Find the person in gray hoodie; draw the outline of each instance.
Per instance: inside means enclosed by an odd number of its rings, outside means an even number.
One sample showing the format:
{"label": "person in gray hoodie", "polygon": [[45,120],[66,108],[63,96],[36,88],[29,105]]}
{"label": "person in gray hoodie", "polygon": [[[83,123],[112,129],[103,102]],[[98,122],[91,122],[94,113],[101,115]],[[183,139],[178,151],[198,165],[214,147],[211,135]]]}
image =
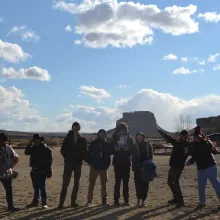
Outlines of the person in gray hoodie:
{"label": "person in gray hoodie", "polygon": [[139,131],[136,135],[136,142],[133,147],[131,153],[132,151],[132,169],[134,172],[134,177],[136,192],[137,202],[137,206],[140,207],[144,207],[145,205],[145,200],[146,200],[149,188],[149,183],[148,181],[144,181],[141,177],[143,167],[142,166],[143,162],[147,161],[148,160],[153,160],[153,148],[151,144],[145,141],[146,138],[144,134],[140,132]]}

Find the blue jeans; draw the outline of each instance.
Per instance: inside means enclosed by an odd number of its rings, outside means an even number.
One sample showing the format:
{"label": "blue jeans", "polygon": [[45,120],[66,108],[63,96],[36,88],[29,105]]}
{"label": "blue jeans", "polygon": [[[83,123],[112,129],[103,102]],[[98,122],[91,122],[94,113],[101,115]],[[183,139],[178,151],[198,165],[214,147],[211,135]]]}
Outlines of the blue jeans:
{"label": "blue jeans", "polygon": [[6,197],[8,205],[8,209],[10,209],[14,207],[13,204],[13,200],[12,185],[12,179],[11,178],[2,180],[1,181],[5,189],[6,193]]}
{"label": "blue jeans", "polygon": [[220,198],[220,182],[217,176],[218,174],[218,170],[216,165],[213,166],[206,169],[204,169],[198,170],[198,182],[199,200],[200,204],[206,205],[206,190],[207,180],[209,180],[210,181],[212,185],[215,190],[216,194],[219,200]]}
{"label": "blue jeans", "polygon": [[44,173],[40,170],[36,170],[32,169],[30,174],[31,176],[33,186],[34,190],[34,196],[33,203],[38,204],[39,202],[40,193],[38,192],[41,192],[42,204],[43,205],[47,205],[47,201],[46,184],[46,174]]}

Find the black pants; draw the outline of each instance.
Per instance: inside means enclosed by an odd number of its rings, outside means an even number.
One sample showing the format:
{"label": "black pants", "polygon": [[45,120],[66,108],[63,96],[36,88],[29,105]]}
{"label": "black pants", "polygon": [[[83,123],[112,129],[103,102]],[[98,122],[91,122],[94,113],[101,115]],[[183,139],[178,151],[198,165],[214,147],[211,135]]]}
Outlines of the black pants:
{"label": "black pants", "polygon": [[36,170],[32,169],[30,175],[31,175],[32,183],[34,190],[34,194],[33,203],[38,204],[39,202],[40,193],[41,193],[42,205],[47,205],[47,200],[46,183],[46,173],[40,170]]}
{"label": "black pants", "polygon": [[3,185],[6,193],[6,197],[8,205],[8,209],[14,208],[13,207],[13,200],[12,185],[12,179],[10,178],[8,179],[1,180],[1,182]]}
{"label": "black pants", "polygon": [[120,196],[120,191],[121,181],[123,181],[123,194],[124,200],[125,202],[129,202],[129,188],[130,170],[130,166],[122,167],[118,166],[114,166],[115,178],[114,196],[114,201],[115,203],[119,202]]}
{"label": "black pants", "polygon": [[182,192],[180,187],[179,182],[182,172],[182,170],[177,168],[170,168],[169,172],[168,173],[168,184],[173,194],[174,199],[178,200],[179,201],[183,201],[183,197]]}
{"label": "black pants", "polygon": [[81,175],[81,169],[82,165],[80,164],[65,164],[64,167],[63,181],[62,188],[60,196],[60,204],[63,205],[66,198],[67,193],[67,189],[69,185],[72,175],[73,171],[74,173],[74,184],[71,197],[71,203],[74,204],[75,204],[77,197],[79,185],[79,183]]}
{"label": "black pants", "polygon": [[141,173],[139,172],[134,172],[134,178],[136,191],[136,195],[137,199],[139,199],[144,201],[146,200],[149,188],[149,182],[144,182],[141,178]]}

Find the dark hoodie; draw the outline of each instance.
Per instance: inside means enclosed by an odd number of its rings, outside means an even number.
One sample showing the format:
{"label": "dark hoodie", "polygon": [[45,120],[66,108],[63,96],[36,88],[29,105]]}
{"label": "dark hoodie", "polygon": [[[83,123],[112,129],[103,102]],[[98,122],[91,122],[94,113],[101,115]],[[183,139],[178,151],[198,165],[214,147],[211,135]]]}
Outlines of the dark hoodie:
{"label": "dark hoodie", "polygon": [[[133,141],[129,134],[127,125],[124,123],[119,123],[116,128],[116,130],[114,134],[113,135],[111,145],[114,150],[113,164],[114,166],[123,168],[131,165],[131,150],[133,146]],[[120,138],[120,137],[119,133],[121,129],[126,130],[127,142],[126,144],[128,148],[126,151],[124,148],[120,148],[118,142]]]}
{"label": "dark hoodie", "polygon": [[132,170],[136,172],[139,172],[141,167],[141,163],[146,160],[153,159],[153,149],[152,145],[148,142],[144,141],[141,143],[140,144],[137,140],[137,136],[142,135],[145,141],[145,136],[142,132],[138,132],[136,135],[135,140],[136,138],[136,143],[134,145],[132,149]]}
{"label": "dark hoodie", "polygon": [[98,138],[91,142],[91,143],[88,149],[88,156],[87,161],[89,165],[98,170],[107,170],[110,165],[111,161],[111,156],[113,153],[110,143],[104,140],[102,140],[99,138],[99,134],[100,132],[104,132],[106,135],[106,131],[102,129],[98,131]]}
{"label": "dark hoodie", "polygon": [[67,134],[67,135],[64,140],[61,149],[61,154],[63,155],[65,163],[76,164],[82,164],[82,160],[86,160],[87,154],[87,143],[85,138],[78,135],[78,138],[76,143],[75,144],[74,138],[74,134],[72,130]]}

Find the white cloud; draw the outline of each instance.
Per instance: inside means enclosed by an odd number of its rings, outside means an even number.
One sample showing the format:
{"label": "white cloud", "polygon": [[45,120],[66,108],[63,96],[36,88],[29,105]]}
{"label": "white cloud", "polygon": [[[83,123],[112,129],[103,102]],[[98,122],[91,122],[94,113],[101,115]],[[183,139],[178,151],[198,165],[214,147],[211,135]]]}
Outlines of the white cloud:
{"label": "white cloud", "polygon": [[1,129],[30,131],[31,130],[35,129],[35,131],[38,129],[42,128],[42,124],[46,122],[47,120],[39,115],[37,111],[35,110],[30,102],[24,98],[24,95],[21,90],[20,90],[15,87],[4,88],[4,87],[0,85],[0,99],[1,103],[0,108],[0,113]]}
{"label": "white cloud", "polygon": [[218,64],[214,66],[213,69],[215,71],[220,70],[220,64]]}
{"label": "white cloud", "polygon": [[206,63],[206,61],[204,60],[199,62],[198,61],[199,65],[205,65]]}
{"label": "white cloud", "polygon": [[181,61],[186,63],[187,61],[188,63],[189,58],[187,57],[181,57]]}
{"label": "white cloud", "polygon": [[179,58],[174,54],[169,54],[163,57],[165,58],[162,59],[167,60],[176,60]]}
{"label": "white cloud", "polygon": [[23,33],[22,34],[22,40],[25,41],[30,42],[31,41],[35,42],[40,40],[40,38],[35,32],[31,31],[27,31]]}
{"label": "white cloud", "polygon": [[85,46],[94,48],[99,47],[104,48],[109,46],[118,47],[132,47],[138,44],[142,45],[147,44],[151,44],[153,40],[153,30],[158,29],[166,33],[169,33],[175,36],[185,34],[191,34],[198,31],[198,23],[192,17],[196,12],[198,8],[194,5],[190,5],[186,7],[180,7],[176,6],[168,7],[162,10],[155,5],[150,5],[131,2],[119,2],[116,0],[103,1],[105,0],[97,0],[93,1],[89,0],[84,0],[78,5],[72,3],[68,3],[64,1],[56,1],[53,6],[54,9],[59,9],[62,11],[68,12],[76,16],[78,22],[75,29],[77,34],[82,35],[81,41],[83,42]]}
{"label": "white cloud", "polygon": [[12,63],[18,63],[20,61],[24,61],[31,56],[27,53],[25,53],[19,45],[6,42],[5,42],[0,39],[0,58],[1,58],[6,61]]}
{"label": "white cloud", "polygon": [[83,43],[79,40],[75,40],[74,43],[77,45],[81,45]]}
{"label": "white cloud", "polygon": [[67,25],[65,28],[65,31],[68,32],[72,32],[72,26],[71,25]]}
{"label": "white cloud", "polygon": [[216,61],[217,57],[220,56],[220,53],[217,53],[213,55],[210,55],[209,59],[208,57],[208,62],[211,63],[217,62]]}
{"label": "white cloud", "polygon": [[51,77],[51,76],[47,70],[34,66],[27,69],[24,69],[22,68],[17,71],[13,68],[12,67],[8,68],[3,67],[1,73],[4,78],[9,79],[31,79],[43,81],[50,81]]}
{"label": "white cloud", "polygon": [[120,84],[122,85],[118,85],[117,88],[118,89],[123,89],[128,88],[130,87],[124,84]]}
{"label": "white cloud", "polygon": [[40,36],[39,36],[33,31],[29,29],[25,26],[15,26],[8,32],[7,36],[9,36],[13,34],[17,34],[16,33],[20,34],[21,37],[23,41],[32,42],[36,42],[40,40]]}
{"label": "white cloud", "polygon": [[192,70],[192,71],[183,67],[181,67],[179,68],[174,70],[172,74],[177,75],[188,75],[193,73],[204,72],[204,69],[200,69],[196,70],[198,69]]}
{"label": "white cloud", "polygon": [[117,120],[121,118],[123,112],[144,111],[150,111],[154,113],[158,124],[167,130],[171,131],[175,131],[175,127],[176,119],[180,114],[189,113],[191,114],[193,119],[192,123],[195,124],[198,117],[206,117],[218,115],[220,110],[220,96],[214,95],[209,95],[202,97],[193,98],[189,100],[185,100],[175,96],[169,93],[163,93],[150,89],[143,89],[131,97],[127,99],[120,99],[115,102],[115,108],[100,107],[98,108],[88,106],[84,106],[76,105],[72,106],[62,114],[58,116],[56,122],[60,126],[64,125],[65,129],[69,129],[74,121],[79,121],[81,124],[83,132],[97,132],[100,128],[109,129],[114,128]]}
{"label": "white cloud", "polygon": [[208,12],[204,13],[200,13],[198,16],[198,18],[202,18],[207,22],[213,23],[217,23],[220,22],[220,14],[218,14],[215,12]]}
{"label": "white cloud", "polygon": [[80,89],[80,94],[82,95],[89,96],[98,101],[98,102],[102,102],[104,99],[112,97],[110,96],[112,95],[105,90],[101,88],[97,88],[93,86],[80,86],[79,91]]}

